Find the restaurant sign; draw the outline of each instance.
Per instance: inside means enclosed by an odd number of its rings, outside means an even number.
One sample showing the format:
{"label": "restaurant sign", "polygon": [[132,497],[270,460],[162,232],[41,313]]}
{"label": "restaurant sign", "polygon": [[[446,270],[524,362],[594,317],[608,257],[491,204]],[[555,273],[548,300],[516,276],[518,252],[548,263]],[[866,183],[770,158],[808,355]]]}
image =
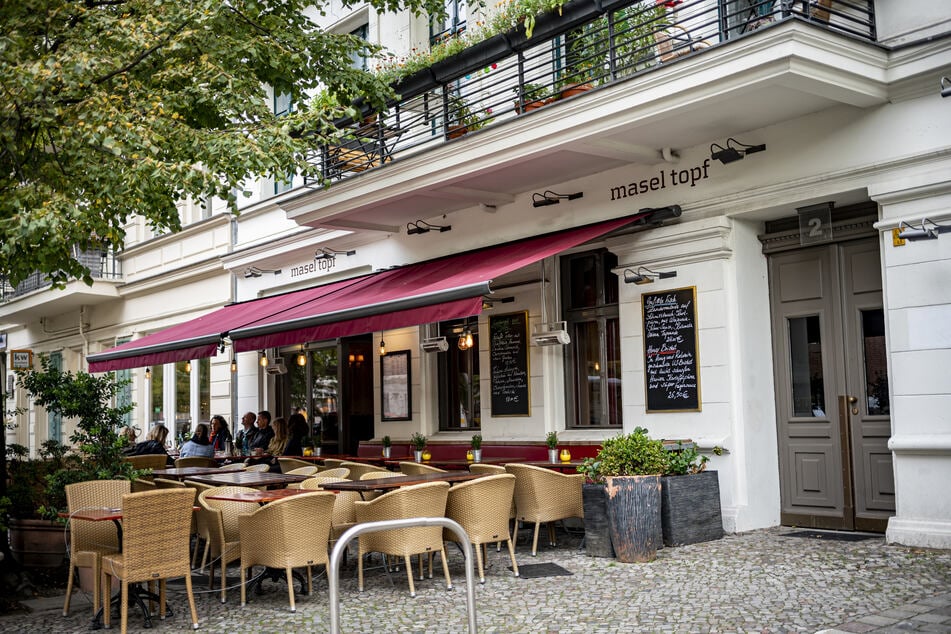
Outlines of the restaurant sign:
{"label": "restaurant sign", "polygon": [[312,261],[299,265],[290,267],[290,274],[291,278],[305,277],[317,273],[325,274],[331,272],[336,266],[336,257],[332,255],[328,256],[321,255],[315,256]]}
{"label": "restaurant sign", "polygon": [[710,158],[704,160],[702,164],[681,169],[677,167],[659,170],[655,176],[624,184],[612,186],[610,192],[612,201],[619,200],[665,189],[685,185],[695,187],[698,182],[705,180],[709,177]]}

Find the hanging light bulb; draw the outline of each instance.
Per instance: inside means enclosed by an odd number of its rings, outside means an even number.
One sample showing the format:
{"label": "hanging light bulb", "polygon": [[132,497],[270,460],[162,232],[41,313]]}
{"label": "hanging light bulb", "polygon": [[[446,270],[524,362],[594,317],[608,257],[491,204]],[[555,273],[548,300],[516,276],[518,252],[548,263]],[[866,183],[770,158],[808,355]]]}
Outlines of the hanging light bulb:
{"label": "hanging light bulb", "polygon": [[237,369],[237,365],[236,360],[233,356],[231,362],[230,366],[230,370],[232,373],[236,373]]}
{"label": "hanging light bulb", "polygon": [[381,338],[379,348],[379,355],[381,356],[385,356],[386,352],[385,342],[384,341],[381,336]]}
{"label": "hanging light bulb", "polygon": [[186,361],[184,367],[184,369],[186,373],[190,373],[192,368],[191,367],[191,363],[190,361]]}
{"label": "hanging light bulb", "polygon": [[307,357],[305,353],[302,348],[297,357],[296,361],[297,365],[302,367],[306,366],[307,362]]}
{"label": "hanging light bulb", "polygon": [[151,380],[151,368],[147,367],[145,370],[145,379],[147,380]]}
{"label": "hanging light bulb", "polygon": [[467,326],[460,335],[457,342],[457,345],[460,350],[465,351],[472,347],[473,343],[471,332]]}
{"label": "hanging light bulb", "polygon": [[262,367],[267,367],[269,362],[267,356],[265,352],[262,352],[260,357],[259,360],[259,365]]}
{"label": "hanging light bulb", "polygon": [[474,342],[471,330],[467,328],[465,332],[466,346],[470,349],[474,346]]}

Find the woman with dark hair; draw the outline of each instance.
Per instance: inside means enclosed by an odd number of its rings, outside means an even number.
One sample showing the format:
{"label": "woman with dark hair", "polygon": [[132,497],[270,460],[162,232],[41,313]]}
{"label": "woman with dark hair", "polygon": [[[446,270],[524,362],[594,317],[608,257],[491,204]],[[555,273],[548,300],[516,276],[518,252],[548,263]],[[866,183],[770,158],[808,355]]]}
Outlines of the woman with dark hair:
{"label": "woman with dark hair", "polygon": [[232,440],[231,434],[227,424],[222,416],[218,415],[214,415],[211,420],[212,429],[210,438],[214,451],[226,451],[226,444]]}
{"label": "woman with dark hair", "polygon": [[209,437],[208,424],[201,423],[196,426],[196,430],[192,438],[183,444],[180,451],[180,457],[201,457],[214,458],[214,448],[211,443]]}
{"label": "woman with dark hair", "polygon": [[305,417],[299,413],[293,413],[288,420],[288,434],[289,438],[284,450],[284,455],[289,456],[301,456],[303,452],[303,441],[309,434],[309,427]]}

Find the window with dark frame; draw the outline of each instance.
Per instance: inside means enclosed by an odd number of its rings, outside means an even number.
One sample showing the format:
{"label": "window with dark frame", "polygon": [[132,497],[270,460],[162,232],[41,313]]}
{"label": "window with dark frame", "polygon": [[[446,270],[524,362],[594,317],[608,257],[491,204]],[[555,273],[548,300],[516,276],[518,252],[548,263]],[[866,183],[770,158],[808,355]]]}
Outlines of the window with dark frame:
{"label": "window with dark frame", "polygon": [[[293,112],[294,106],[290,94],[285,92],[280,92],[275,91],[273,99],[273,111],[276,116],[281,117]],[[280,194],[293,189],[293,175],[285,173],[276,173],[274,176],[274,195]]]}
{"label": "window with dark frame", "polygon": [[[450,348],[445,352],[437,353],[438,361],[438,395],[439,427],[440,431],[456,431],[464,429],[472,429],[477,430],[481,428],[481,405],[479,359],[478,326],[475,319],[468,322],[462,321],[448,322],[440,324],[440,335],[447,338]],[[465,349],[460,349],[459,342],[467,327],[472,336],[472,346]]]}
{"label": "window with dark frame", "polygon": [[467,11],[466,0],[445,0],[445,16],[440,19],[435,17],[431,17],[430,22],[430,45],[434,44],[445,38],[460,34],[466,30]]}
{"label": "window with dark frame", "polygon": [[618,305],[618,277],[611,271],[617,267],[617,256],[606,250],[602,249],[561,257],[561,276],[564,319],[572,340],[565,350],[566,388],[568,417],[567,428],[620,428],[622,423],[620,336]]}

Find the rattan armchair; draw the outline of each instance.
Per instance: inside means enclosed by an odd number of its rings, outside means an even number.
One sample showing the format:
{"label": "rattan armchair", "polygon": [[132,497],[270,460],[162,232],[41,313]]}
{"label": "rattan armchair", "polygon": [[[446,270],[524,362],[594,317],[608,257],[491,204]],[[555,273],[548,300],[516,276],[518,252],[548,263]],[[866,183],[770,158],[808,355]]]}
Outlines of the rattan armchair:
{"label": "rattan armchair", "polygon": [[338,466],[350,469],[349,478],[352,480],[360,480],[362,475],[369,472],[376,472],[380,470],[380,467],[372,464],[353,462],[343,462]]}
{"label": "rattan armchair", "polygon": [[[515,483],[515,476],[510,474],[499,474],[457,484],[449,490],[446,512],[446,517],[454,520],[460,524],[466,532],[471,543],[476,546],[476,553],[480,582],[484,584],[484,547],[486,543],[503,541],[507,543],[514,575],[519,576],[514,550],[514,546],[509,531],[509,515],[513,498]],[[459,541],[458,535],[447,529],[444,533],[444,540]]]}
{"label": "rattan armchair", "polygon": [[318,471],[316,475],[320,477],[328,477],[349,479],[350,472],[348,468],[344,467],[337,467]]}
{"label": "rattan armchair", "polygon": [[[202,551],[201,566],[202,570],[206,564],[210,548],[209,541],[209,529],[207,525],[207,520],[204,514],[198,512],[194,514],[195,528],[195,532],[199,538],[195,540],[192,562],[193,569],[199,564],[198,555],[202,545],[204,546]],[[197,497],[200,493],[215,487],[192,480],[185,480],[184,484],[196,491],[196,505],[197,503]]]}
{"label": "rattan armchair", "polygon": [[338,467],[342,464],[347,461],[343,459],[333,458],[325,458],[323,461],[323,469],[330,469]]}
{"label": "rattan armchair", "polygon": [[564,474],[545,468],[519,464],[507,464],[505,469],[516,477],[515,490],[514,494],[518,521],[535,523],[532,548],[532,556],[536,556],[539,527],[542,522],[549,523],[549,544],[555,546],[554,528],[550,522],[570,518],[583,518],[582,494],[583,474]]}
{"label": "rattan armchair", "polygon": [[246,465],[242,462],[234,462],[229,464],[223,465],[218,468],[218,471],[224,472],[233,471],[242,471],[246,470]]}
{"label": "rattan armchair", "polygon": [[314,472],[318,470],[316,466],[309,462],[295,458],[289,457],[279,457],[278,460],[282,473],[289,473],[299,468],[309,467],[314,469]]}
{"label": "rattan armchair", "polygon": [[410,461],[403,461],[399,463],[400,472],[406,475],[416,475],[430,473],[445,473],[446,470],[432,466]]}
{"label": "rattan armchair", "polygon": [[195,456],[193,456],[175,459],[175,468],[192,467],[201,467],[214,468],[218,466],[217,462],[214,458]]}
{"label": "rattan armchair", "polygon": [[167,465],[167,456],[164,454],[146,454],[144,455],[125,456],[124,460],[132,464],[135,469],[164,469]]}
{"label": "rattan armchair", "polygon": [[245,467],[245,471],[252,472],[270,472],[270,465],[266,463],[261,463],[259,464],[248,465]]}
{"label": "rattan armchair", "polygon": [[[124,495],[122,499],[122,515],[123,541],[121,553],[104,556],[102,562],[102,591],[104,605],[108,605],[112,577],[117,578],[121,585],[120,617],[122,634],[127,632],[129,585],[143,582],[159,581],[159,616],[164,619],[166,610],[166,579],[184,577],[193,626],[197,630],[198,620],[194,596],[192,589],[189,549],[189,532],[193,513],[194,489],[165,489],[148,492]],[[104,626],[110,627],[111,610],[104,609]]]}
{"label": "rattan armchair", "polygon": [[153,481],[157,489],[180,488],[186,488],[185,483],[180,481],[163,478],[154,478]]}
{"label": "rattan armchair", "polygon": [[[363,558],[366,553],[375,552],[404,557],[411,597],[416,596],[410,557],[415,554],[422,555],[439,551],[448,590],[452,588],[446,556],[441,526],[428,527],[415,527],[366,533],[359,536],[358,577],[358,586],[361,592],[364,588],[363,569]],[[434,482],[404,487],[387,493],[373,500],[355,502],[357,523],[387,520],[420,517],[442,517],[445,513],[449,484],[445,482]],[[429,573],[432,578],[432,559],[429,563]],[[420,578],[423,574],[422,561],[420,557]]]}
{"label": "rattan armchair", "polygon": [[[471,473],[479,473],[487,475],[497,475],[507,473],[504,466],[498,465],[494,465],[475,463],[468,466]],[[513,496],[509,512],[509,520],[516,520],[516,509],[513,493]],[[501,542],[497,542],[497,551],[501,551]]]}
{"label": "rattan armchair", "polygon": [[292,568],[307,567],[308,595],[312,592],[311,566],[328,564],[328,546],[335,495],[329,492],[312,492],[279,500],[259,508],[251,514],[238,517],[241,540],[241,591],[242,605],[246,604],[246,571],[254,565],[285,569],[286,574],[291,612],[296,610]]}
{"label": "rattan armchair", "polygon": [[207,499],[207,496],[215,494],[230,494],[244,492],[255,492],[254,488],[235,486],[213,487],[200,493],[198,497],[200,508],[199,514],[204,517],[199,521],[207,528],[207,543],[210,551],[211,559],[209,570],[209,588],[213,587],[216,562],[220,563],[221,573],[221,584],[220,599],[222,603],[226,602],[227,564],[240,558],[240,537],[238,519],[239,515],[252,512],[256,507],[250,503]]}
{"label": "rattan armchair", "polygon": [[[337,540],[347,529],[356,524],[355,502],[362,499],[357,491],[340,491],[336,492],[332,515],[331,532],[331,543]],[[348,478],[340,477],[325,476],[321,473],[300,483],[300,489],[325,491],[320,485],[330,483],[343,481],[348,482]]]}
{"label": "rattan armchair", "polygon": [[313,465],[308,465],[306,466],[300,467],[284,471],[283,473],[294,475],[305,475],[309,476],[314,475],[318,473],[318,468]]}
{"label": "rattan armchair", "polygon": [[[93,609],[95,614],[99,608],[100,591],[99,587],[102,555],[120,551],[116,526],[111,522],[70,521],[70,550],[69,573],[63,612],[63,617],[68,615],[76,568],[92,568],[93,582]],[[70,484],[65,487],[68,509],[72,513],[83,510],[120,507],[123,495],[131,492],[130,482],[126,480],[99,480]]]}

